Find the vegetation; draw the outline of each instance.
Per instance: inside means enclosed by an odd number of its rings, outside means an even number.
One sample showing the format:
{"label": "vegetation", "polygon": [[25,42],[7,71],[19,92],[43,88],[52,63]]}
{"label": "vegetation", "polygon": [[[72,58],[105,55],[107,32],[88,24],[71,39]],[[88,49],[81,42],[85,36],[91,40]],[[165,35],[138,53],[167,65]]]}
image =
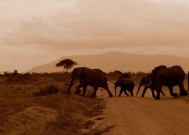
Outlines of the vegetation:
{"label": "vegetation", "polygon": [[70,59],[65,59],[56,64],[57,68],[58,67],[62,66],[60,67],[64,66],[63,67],[66,71],[67,73],[69,68],[70,69],[70,71],[73,66],[78,64],[78,63]]}
{"label": "vegetation", "polygon": [[[65,94],[67,89],[66,83],[70,80],[70,73],[45,73],[41,74],[37,73],[26,73],[24,74],[18,73],[14,76],[13,73],[7,73],[0,76],[1,89],[0,92],[0,111],[0,129],[1,135],[12,134],[32,134],[41,135],[45,134],[50,135],[60,135],[64,134],[75,135],[101,134],[109,131],[112,126],[104,126],[103,128],[95,124],[100,122],[104,124],[101,115],[105,106],[105,101],[101,98],[96,98],[96,99],[73,94],[69,95]],[[90,91],[86,94],[89,95]],[[73,89],[76,87],[75,85]]]}
{"label": "vegetation", "polygon": [[[70,79],[71,73],[30,73],[26,73],[22,74],[15,71],[11,73],[5,73],[4,75],[0,75],[1,90],[0,91],[0,111],[0,129],[1,135],[11,134],[33,134],[40,135],[44,134],[51,135],[58,135],[67,134],[72,135],[76,134],[81,135],[85,135],[94,134],[98,135],[103,134],[109,131],[114,125],[106,125],[103,120],[102,114],[104,109],[106,105],[102,98],[91,98],[87,96],[85,97],[78,95],[73,94],[74,92],[70,95],[65,94],[68,86],[67,85]],[[118,71],[107,73],[108,80],[116,81],[123,73]],[[145,73],[128,73],[135,82],[138,82],[143,75],[144,77]],[[87,91],[86,95],[90,95],[93,89],[89,87]],[[73,89],[75,89],[77,85],[73,85]]]}

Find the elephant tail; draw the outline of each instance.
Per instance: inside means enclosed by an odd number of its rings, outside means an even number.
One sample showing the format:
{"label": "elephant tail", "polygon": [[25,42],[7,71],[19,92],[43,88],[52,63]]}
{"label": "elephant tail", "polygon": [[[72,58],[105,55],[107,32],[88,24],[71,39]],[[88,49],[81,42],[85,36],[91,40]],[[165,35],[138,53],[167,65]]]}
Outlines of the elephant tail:
{"label": "elephant tail", "polygon": [[69,86],[67,90],[67,94],[70,94],[70,90],[73,85],[74,79],[72,78],[70,82]]}
{"label": "elephant tail", "polygon": [[116,95],[116,86],[115,88],[115,97]]}

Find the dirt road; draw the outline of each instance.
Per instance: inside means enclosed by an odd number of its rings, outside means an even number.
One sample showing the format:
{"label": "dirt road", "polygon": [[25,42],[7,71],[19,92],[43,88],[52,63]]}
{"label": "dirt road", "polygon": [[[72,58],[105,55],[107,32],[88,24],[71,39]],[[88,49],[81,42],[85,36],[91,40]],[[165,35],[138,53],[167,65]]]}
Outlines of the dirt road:
{"label": "dirt road", "polygon": [[113,124],[115,125],[115,129],[114,127],[108,134],[113,135],[189,135],[189,96],[176,98],[172,98],[169,94],[170,93],[166,93],[166,97],[165,97],[160,100],[156,100],[152,99],[151,94],[149,91],[144,98],[138,96],[130,97],[124,97],[126,96],[121,97],[105,98],[107,102],[107,108],[105,111],[105,118]]}

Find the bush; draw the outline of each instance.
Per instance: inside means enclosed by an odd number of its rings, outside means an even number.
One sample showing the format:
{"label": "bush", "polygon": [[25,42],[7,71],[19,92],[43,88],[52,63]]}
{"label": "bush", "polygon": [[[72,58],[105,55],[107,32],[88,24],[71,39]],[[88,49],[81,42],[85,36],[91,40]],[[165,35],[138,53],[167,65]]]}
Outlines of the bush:
{"label": "bush", "polygon": [[47,95],[54,94],[58,93],[58,88],[56,86],[52,85],[49,86],[44,89],[40,88],[40,91],[36,92],[33,93],[33,96],[42,96]]}

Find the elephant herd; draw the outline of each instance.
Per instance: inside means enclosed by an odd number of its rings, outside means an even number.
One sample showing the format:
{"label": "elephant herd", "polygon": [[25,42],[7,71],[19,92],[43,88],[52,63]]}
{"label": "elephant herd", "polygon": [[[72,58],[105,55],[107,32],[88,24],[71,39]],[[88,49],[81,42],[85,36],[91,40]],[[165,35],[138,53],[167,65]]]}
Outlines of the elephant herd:
{"label": "elephant herd", "polygon": [[[142,95],[143,98],[145,94],[145,93],[148,88],[151,89],[152,95],[155,99],[160,99],[160,93],[164,96],[166,95],[165,94],[162,90],[162,86],[164,86],[168,87],[171,96],[175,97],[179,96],[177,95],[178,94],[173,92],[173,87],[175,86],[179,86],[180,92],[180,96],[184,96],[187,95],[187,91],[185,90],[183,82],[185,78],[185,73],[181,67],[176,65],[177,66],[167,67],[163,65],[161,65],[156,67],[152,70],[150,74],[141,79],[136,95],[137,95],[142,85],[144,85],[144,89]],[[75,93],[78,94],[81,92],[80,88],[83,88],[83,94],[85,97],[87,86],[91,86],[94,90],[92,95],[94,98],[99,87],[105,89],[108,93],[111,98],[113,95],[109,89],[108,86],[108,80],[105,73],[99,69],[92,69],[85,67],[77,67],[79,68],[74,68],[74,70],[72,71],[70,84],[67,91],[67,94],[70,94],[71,86],[72,88],[75,79],[79,79],[81,81],[80,82],[76,89]],[[120,87],[119,97],[123,92],[128,96],[130,95],[126,92],[128,91],[132,97],[133,95],[133,90],[135,85],[132,79],[131,78],[122,76],[114,83],[115,95],[116,97],[116,87]],[[155,95],[154,90],[156,91],[157,95]],[[188,87],[189,85],[189,78],[188,80]]]}

